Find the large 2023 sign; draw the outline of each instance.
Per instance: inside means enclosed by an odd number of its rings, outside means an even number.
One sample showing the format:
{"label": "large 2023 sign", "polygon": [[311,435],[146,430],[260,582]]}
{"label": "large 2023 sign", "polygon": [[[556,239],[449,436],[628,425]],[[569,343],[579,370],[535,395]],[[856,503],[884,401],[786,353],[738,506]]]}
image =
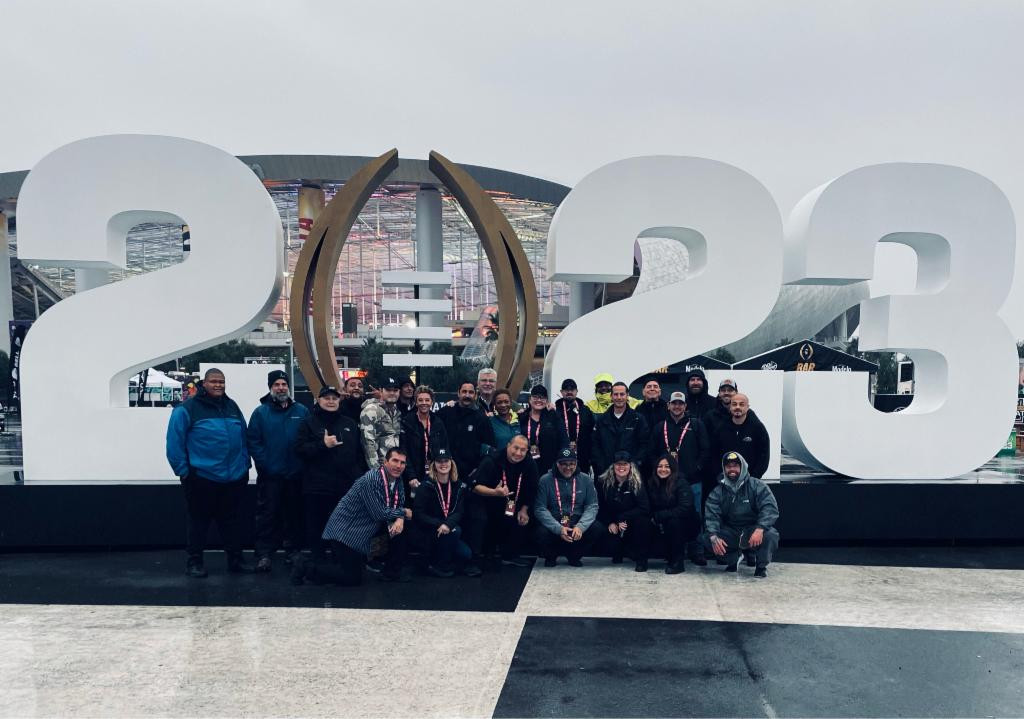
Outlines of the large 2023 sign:
{"label": "large 2023 sign", "polygon": [[[634,242],[638,236],[676,237],[689,250],[690,270],[675,283],[596,310],[571,323],[556,340],[544,370],[549,383],[607,372],[625,379],[735,341],[755,330],[773,308],[783,283],[837,285],[871,279],[877,242],[905,243],[918,253],[916,293],[872,298],[861,303],[860,348],[905,352],[915,360],[917,394],[907,411],[885,415],[869,406],[865,373],[787,372],[781,411],[784,443],[799,459],[844,475],[862,478],[945,478],[971,471],[992,457],[1005,440],[1014,420],[1017,359],[1013,335],[997,314],[1012,284],[1016,238],[1011,205],[992,181],[962,168],[924,164],[886,164],[857,169],[810,192],[794,209],[785,228],[773,197],[756,179],[736,167],[702,158],[657,156],[614,161],[582,179],[560,206],[549,233],[549,272],[555,280],[617,281],[631,274]],[[257,177],[236,158],[214,147],[174,137],[108,136],[74,142],[45,157],[27,177],[19,198],[19,254],[25,262],[83,268],[124,268],[128,230],[143,222],[187,221],[191,229],[191,255],[185,263],[75,295],[51,308],[29,332],[22,363],[25,472],[27,481],[113,482],[173,479],[162,455],[167,409],[127,408],[127,380],[140,369],[242,335],[261,321],[279,296],[282,274],[282,228],[274,204]]]}

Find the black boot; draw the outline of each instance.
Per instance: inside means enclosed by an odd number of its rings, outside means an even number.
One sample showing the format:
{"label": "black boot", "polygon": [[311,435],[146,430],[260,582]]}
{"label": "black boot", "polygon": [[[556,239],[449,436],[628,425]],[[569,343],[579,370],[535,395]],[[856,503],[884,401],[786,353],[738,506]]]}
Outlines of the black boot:
{"label": "black boot", "polygon": [[665,569],[665,573],[671,575],[677,574],[685,572],[685,568],[682,560],[673,560],[668,563]]}
{"label": "black boot", "polygon": [[766,578],[767,574],[766,566],[759,566],[755,568],[754,576],[758,578]]}
{"label": "black boot", "polygon": [[204,567],[203,562],[201,557],[190,557],[187,561],[185,572],[186,576],[193,578],[206,578],[208,574]]}
{"label": "black boot", "polygon": [[644,559],[636,560],[635,572],[646,572],[648,569],[648,560]]}

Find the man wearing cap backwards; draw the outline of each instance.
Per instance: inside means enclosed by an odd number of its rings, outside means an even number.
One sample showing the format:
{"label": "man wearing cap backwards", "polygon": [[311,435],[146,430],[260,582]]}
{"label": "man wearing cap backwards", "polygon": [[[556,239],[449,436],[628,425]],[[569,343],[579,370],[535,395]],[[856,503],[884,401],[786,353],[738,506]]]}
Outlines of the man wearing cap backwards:
{"label": "man wearing cap backwards", "polygon": [[302,545],[302,504],[301,477],[302,463],[295,451],[295,442],[301,422],[309,412],[304,406],[294,401],[290,395],[287,374],[281,370],[273,370],[268,375],[269,392],[261,398],[260,404],[251,415],[247,431],[248,448],[257,470],[257,498],[255,524],[256,571],[264,572],[271,571],[271,555],[283,545],[290,563],[293,554],[300,550]]}
{"label": "man wearing cap backwards", "polygon": [[708,411],[702,418],[706,424],[710,432],[714,432],[720,422],[727,422],[731,417],[730,407],[732,398],[738,390],[738,384],[732,379],[722,379],[719,385],[717,399],[712,410]]}
{"label": "man wearing cap backwards", "polygon": [[686,377],[686,390],[688,397],[688,411],[692,416],[704,419],[706,414],[716,407],[716,399],[709,395],[708,382],[703,369],[697,368],[690,371]]}
{"label": "man wearing cap backwards", "polygon": [[236,403],[225,394],[225,377],[221,370],[211,367],[205,373],[202,387],[195,396],[174,409],[171,414],[166,435],[166,458],[184,488],[188,521],[186,534],[187,546],[186,576],[202,579],[207,576],[203,555],[209,523],[216,521],[224,545],[229,572],[253,572],[253,566],[243,561],[241,513],[251,460],[247,448],[245,419]]}
{"label": "man wearing cap backwards", "polygon": [[364,403],[360,416],[360,427],[366,464],[369,469],[374,469],[380,466],[388,449],[396,447],[400,445],[402,415],[397,406],[402,381],[394,376],[386,376],[380,387],[381,400],[371,399]]}
{"label": "man wearing cap backwards", "polygon": [[493,450],[495,445],[493,428],[488,418],[478,406],[475,385],[471,382],[463,382],[458,389],[458,399],[455,405],[442,407],[439,414],[445,425],[449,440],[449,446],[461,477],[468,478],[477,467],[483,457]]}
{"label": "man wearing cap backwards", "polygon": [[[670,396],[667,418],[656,425],[651,432],[648,457],[655,459],[669,453],[678,463],[680,476],[689,484],[698,513],[701,506],[703,478],[709,473],[708,467],[711,463],[710,440],[704,423],[687,411],[687,395],[682,392],[675,392]],[[700,566],[706,565],[702,543],[692,541],[687,543],[687,551],[691,561]],[[649,476],[654,467],[644,474]]]}
{"label": "man wearing cap backwards", "polygon": [[390,448],[386,453],[381,467],[373,469],[361,476],[334,509],[323,531],[323,539],[331,544],[333,559],[330,563],[318,560],[307,562],[301,556],[296,558],[291,578],[293,584],[301,585],[306,579],[319,584],[330,583],[354,587],[362,582],[362,569],[372,541],[378,535],[388,536],[388,551],[380,577],[382,581],[409,581],[411,577],[406,566],[407,546],[406,522],[412,517],[412,510],[404,508],[405,501],[401,478],[407,460],[401,448]]}
{"label": "man wearing cap backwards", "polygon": [[712,446],[713,456],[720,456],[728,452],[738,452],[748,459],[750,475],[761,479],[768,468],[770,458],[770,441],[768,433],[763,424],[750,409],[748,396],[737,392],[731,399],[729,420],[717,423],[710,434]]}
{"label": "man wearing cap backwards", "polygon": [[548,409],[549,403],[548,390],[542,385],[536,385],[531,389],[528,410],[519,415],[520,432],[527,437],[530,455],[538,465],[538,472],[542,473],[552,468],[554,462],[561,449],[569,446],[569,440],[555,410]]}
{"label": "man wearing cap backwards", "polygon": [[502,563],[523,567],[532,566],[532,561],[520,557],[531,515],[531,509],[536,493],[538,474],[536,463],[530,456],[526,437],[520,434],[512,437],[505,448],[496,451],[482,460],[478,468],[469,476],[468,483],[471,493],[467,503],[467,541],[473,553],[473,560],[466,573],[478,574],[482,562],[487,558],[491,568],[498,569]]}
{"label": "man wearing cap backwards", "polygon": [[562,423],[569,441],[569,445],[577,454],[579,471],[586,473],[590,472],[592,451],[593,431],[595,420],[594,414],[577,396],[578,388],[576,382],[572,378],[563,380],[561,387],[561,398],[555,402],[555,412],[557,417]]}
{"label": "man wearing cap backwards", "polygon": [[544,567],[554,567],[560,554],[566,556],[570,566],[582,566],[582,557],[607,530],[597,519],[599,507],[597,494],[592,477],[578,471],[576,453],[567,448],[560,452],[554,468],[541,477],[534,507],[534,514],[537,520],[536,537],[541,553],[545,558]]}
{"label": "man wearing cap backwards", "polygon": [[639,467],[644,466],[649,438],[649,427],[643,417],[635,410],[628,406],[627,386],[620,381],[612,386],[612,408],[597,417],[595,425],[592,464],[595,476],[602,476],[610,465],[615,454],[621,451],[627,451]]}
{"label": "man wearing cap backwards", "polygon": [[[597,374],[594,379],[595,389],[595,397],[586,403],[586,407],[590,409],[595,415],[599,415],[607,411],[612,405],[612,390],[614,382],[613,376],[607,373]],[[627,401],[630,407],[635,408],[642,401],[627,396]]]}
{"label": "man wearing cap backwards", "polygon": [[360,474],[362,453],[358,428],[354,422],[340,411],[341,394],[336,387],[326,386],[320,390],[316,405],[300,424],[295,443],[296,452],[303,463],[302,489],[307,546],[318,561],[324,558],[327,546],[322,537],[324,526],[338,502],[349,490]]}
{"label": "man wearing cap backwards", "polygon": [[746,460],[738,452],[727,452],[722,459],[723,473],[719,483],[708,498],[705,509],[705,532],[701,539],[707,548],[727,563],[726,572],[737,572],[738,555],[741,550],[752,550],[756,561],[755,577],[767,577],[766,569],[779,542],[779,534],[773,527],[779,516],[779,510],[773,494],[765,482],[750,475]]}

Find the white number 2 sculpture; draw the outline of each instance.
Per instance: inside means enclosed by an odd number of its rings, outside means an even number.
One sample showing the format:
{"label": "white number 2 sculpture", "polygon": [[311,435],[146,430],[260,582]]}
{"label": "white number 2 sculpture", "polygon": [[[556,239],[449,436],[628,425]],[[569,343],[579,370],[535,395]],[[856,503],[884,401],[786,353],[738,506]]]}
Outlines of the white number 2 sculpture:
{"label": "white number 2 sculpture", "polygon": [[126,264],[126,235],[132,227],[145,222],[185,221],[191,228],[191,255],[181,264],[74,295],[50,308],[30,330],[22,355],[23,428],[25,471],[27,480],[122,481],[173,477],[164,457],[163,440],[169,409],[128,408],[128,378],[143,368],[241,335],[263,319],[278,296],[282,275],[283,231],[274,203],[257,177],[235,157],[211,146],[179,138],[127,135],[90,138],[62,147],[41,160],[26,179],[19,198],[19,256],[28,263],[117,270]]}
{"label": "white number 2 sculpture", "polygon": [[864,377],[850,373],[794,372],[785,374],[783,443],[799,458],[845,475],[862,478],[946,478],[972,471],[992,457],[1005,440],[1015,416],[1017,353],[1011,331],[997,315],[1012,283],[1016,240],[1013,213],[1005,195],[986,178],[961,168],[926,164],[884,164],[855,170],[808,194],[794,210],[787,225],[785,279],[788,283],[835,284],[871,279],[877,242],[900,242],[915,249],[918,260],[917,287],[914,295],[874,297],[861,303],[860,349],[904,352],[915,361],[915,395],[911,405],[901,413],[881,413],[869,406]]}

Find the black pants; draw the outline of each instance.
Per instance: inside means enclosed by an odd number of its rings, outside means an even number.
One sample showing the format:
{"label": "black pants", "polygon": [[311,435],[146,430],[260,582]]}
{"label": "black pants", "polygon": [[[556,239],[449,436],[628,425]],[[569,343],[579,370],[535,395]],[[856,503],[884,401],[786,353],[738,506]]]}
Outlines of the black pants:
{"label": "black pants", "polygon": [[561,555],[569,559],[579,559],[589,552],[602,535],[607,534],[607,528],[601,523],[595,521],[583,534],[580,540],[573,542],[565,542],[560,536],[553,533],[546,527],[538,525],[535,530],[536,539],[541,555],[548,559],[553,559]]}
{"label": "black pants", "polygon": [[290,478],[278,475],[260,475],[257,480],[257,498],[255,522],[255,547],[257,556],[268,556],[282,547],[282,542],[285,549],[293,551],[301,549],[303,538],[303,508],[300,480],[296,477]]}
{"label": "black pants", "polygon": [[[330,541],[332,556],[330,560],[314,558],[312,564],[307,568],[306,577],[317,584],[334,584],[342,586],[359,586],[362,582],[364,565],[366,556],[341,542]],[[384,559],[384,573],[390,576],[397,576],[405,565],[408,545],[405,531],[395,537],[390,538],[388,544],[388,553]]]}
{"label": "black pants", "polygon": [[606,528],[599,545],[600,550],[609,554],[614,558],[620,558],[627,555],[638,561],[648,559],[653,528],[650,520],[646,518],[628,522],[626,533],[611,534]]}
{"label": "black pants", "polygon": [[469,546],[474,557],[500,552],[503,557],[513,557],[519,555],[527,536],[528,528],[532,525],[520,526],[516,516],[505,516],[505,501],[501,499],[492,499],[473,496],[469,500],[467,510],[466,535],[464,539]]}
{"label": "black pants", "polygon": [[652,526],[654,531],[653,541],[663,543],[666,559],[670,562],[683,562],[687,545],[697,537],[700,529],[700,522],[695,513],[682,518],[672,518],[659,522],[655,521]]}
{"label": "black pants", "polygon": [[184,489],[187,513],[186,550],[190,563],[202,564],[209,524],[216,522],[226,554],[231,558],[240,556],[242,551],[242,508],[248,476],[229,482],[216,482],[200,477],[193,470],[181,483]]}
{"label": "black pants", "polygon": [[331,515],[341,499],[341,495],[333,494],[321,494],[305,493],[302,498],[303,502],[306,544],[316,560],[324,560],[329,542],[321,537]]}

